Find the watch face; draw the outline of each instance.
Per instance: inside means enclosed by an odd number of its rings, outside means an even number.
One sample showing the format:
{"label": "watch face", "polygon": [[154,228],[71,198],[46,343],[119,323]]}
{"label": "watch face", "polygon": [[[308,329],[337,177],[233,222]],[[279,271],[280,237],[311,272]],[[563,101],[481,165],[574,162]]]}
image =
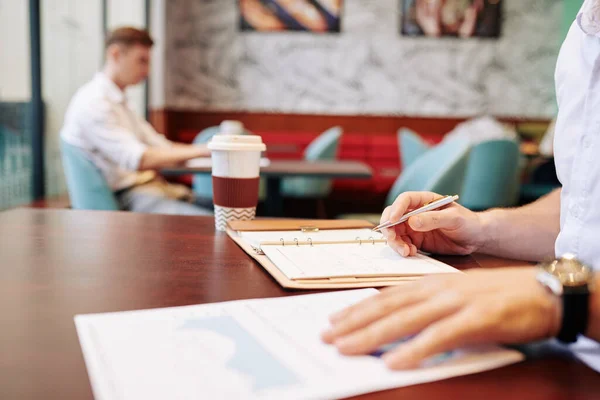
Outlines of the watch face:
{"label": "watch face", "polygon": [[580,262],[573,256],[568,255],[545,265],[542,267],[546,272],[557,278],[563,286],[570,287],[586,285],[592,282],[593,272],[591,269]]}

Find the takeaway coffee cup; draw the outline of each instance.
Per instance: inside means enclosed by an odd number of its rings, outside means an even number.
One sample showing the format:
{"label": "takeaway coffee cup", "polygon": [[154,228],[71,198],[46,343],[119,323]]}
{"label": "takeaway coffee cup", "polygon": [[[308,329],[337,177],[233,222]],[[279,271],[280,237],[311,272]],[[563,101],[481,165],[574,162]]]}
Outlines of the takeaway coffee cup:
{"label": "takeaway coffee cup", "polygon": [[212,160],[213,200],[215,212],[215,229],[221,231],[226,230],[228,220],[249,220],[254,219],[258,200],[259,188],[259,177],[261,152],[265,151],[266,147],[259,135],[244,135],[243,125],[237,121],[224,121],[220,126],[219,133],[215,134],[207,146],[211,150]]}

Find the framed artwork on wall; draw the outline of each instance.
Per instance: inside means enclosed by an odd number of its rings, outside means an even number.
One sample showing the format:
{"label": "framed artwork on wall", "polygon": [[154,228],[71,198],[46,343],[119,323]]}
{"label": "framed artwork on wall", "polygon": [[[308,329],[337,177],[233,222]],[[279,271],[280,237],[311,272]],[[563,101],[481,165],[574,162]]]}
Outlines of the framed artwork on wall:
{"label": "framed artwork on wall", "polygon": [[400,0],[401,14],[401,34],[407,36],[450,37],[462,38],[477,37],[485,37],[496,38],[500,36],[502,15],[501,10],[502,0]]}
{"label": "framed artwork on wall", "polygon": [[300,31],[321,33],[332,32],[340,32],[340,18],[344,0],[238,0],[240,20],[240,31],[276,32],[281,31]]}

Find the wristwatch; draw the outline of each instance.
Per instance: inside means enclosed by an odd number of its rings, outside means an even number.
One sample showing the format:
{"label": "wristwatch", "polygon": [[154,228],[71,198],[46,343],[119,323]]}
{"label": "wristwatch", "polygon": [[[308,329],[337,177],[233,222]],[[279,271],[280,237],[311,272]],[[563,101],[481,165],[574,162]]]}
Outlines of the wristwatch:
{"label": "wristwatch", "polygon": [[537,280],[554,294],[561,298],[563,307],[561,326],[557,339],[565,343],[572,343],[576,341],[579,335],[585,333],[588,323],[588,319],[589,301],[590,293],[593,289],[593,280],[594,274],[592,269],[582,263],[572,254],[566,254],[560,258],[553,261],[539,264],[540,271],[537,276]]}

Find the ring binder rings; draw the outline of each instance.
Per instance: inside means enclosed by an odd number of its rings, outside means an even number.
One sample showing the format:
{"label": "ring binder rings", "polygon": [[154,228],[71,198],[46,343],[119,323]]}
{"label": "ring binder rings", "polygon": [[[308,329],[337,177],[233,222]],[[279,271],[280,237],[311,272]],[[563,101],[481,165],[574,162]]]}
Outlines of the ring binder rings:
{"label": "ring binder rings", "polygon": [[403,258],[388,247],[386,238],[374,236],[371,230],[373,225],[366,221],[338,220],[294,220],[264,219],[249,221],[230,221],[226,233],[245,251],[254,259],[283,287],[293,289],[334,289],[391,286],[401,284],[431,273],[455,273],[459,271],[447,265],[423,255],[409,258]]}
{"label": "ring binder rings", "polygon": [[[296,246],[311,245],[309,246],[320,245],[347,244],[357,244],[362,245],[363,240],[358,237],[354,240],[327,241],[325,240],[314,240],[310,237],[303,240],[298,239],[300,238],[293,238],[291,242],[290,241],[286,241],[282,238],[279,239],[279,241],[268,241],[260,242],[260,248],[263,246],[275,246],[273,245],[287,246],[291,245]],[[373,244],[380,243],[387,244],[387,239],[374,239],[373,237],[369,237],[367,241]]]}

